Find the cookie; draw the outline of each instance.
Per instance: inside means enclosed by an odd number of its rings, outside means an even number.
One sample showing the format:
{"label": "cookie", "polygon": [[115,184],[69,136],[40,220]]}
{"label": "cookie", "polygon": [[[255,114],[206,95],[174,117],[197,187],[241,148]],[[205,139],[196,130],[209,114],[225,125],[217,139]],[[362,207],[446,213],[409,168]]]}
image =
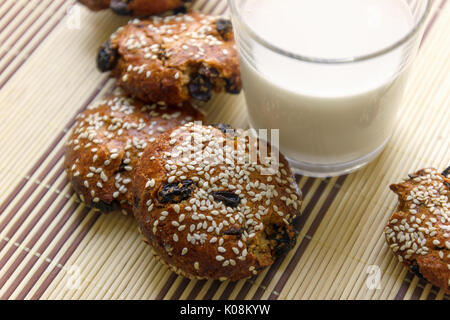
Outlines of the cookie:
{"label": "cookie", "polygon": [[111,0],[79,0],[80,4],[81,3],[90,9],[94,11],[97,11],[109,8]]}
{"label": "cookie", "polygon": [[150,20],[134,20],[125,26],[118,29],[102,47],[97,55],[97,66],[103,72],[112,70],[112,76],[117,77],[117,84],[129,94],[147,102],[158,101],[164,101],[170,104],[174,104],[193,99],[201,101],[208,101],[214,92],[224,91],[235,94],[239,93],[241,89],[241,80],[238,60],[232,28],[230,21],[225,19],[199,13],[192,13],[165,17],[166,18],[154,17]]}
{"label": "cookie", "polygon": [[398,207],[385,228],[385,234],[387,242],[400,261],[410,268],[416,275],[443,289],[446,293],[450,293],[450,204],[448,200],[450,192],[450,179],[437,171],[437,169],[423,169],[409,175],[409,178],[401,183],[391,185],[390,188],[398,195],[399,201]]}
{"label": "cookie", "polygon": [[[173,271],[182,276],[200,279],[237,280],[255,275],[274,262],[276,258],[295,245],[297,233],[292,221],[299,215],[302,200],[300,192],[287,162],[281,154],[276,160],[277,151],[261,141],[250,140],[242,130],[232,130],[227,126],[212,127],[190,123],[179,127],[160,136],[155,143],[147,147],[138,164],[133,191],[135,204],[134,213],[142,233],[156,255]],[[249,147],[256,145],[269,155],[256,157]],[[266,159],[272,159],[271,165]]]}
{"label": "cookie", "polygon": [[117,14],[121,15],[142,16],[146,16],[163,13],[169,11],[169,10],[184,11],[186,3],[190,2],[190,0],[78,0],[92,10],[96,11],[110,8]]}
{"label": "cookie", "polygon": [[136,164],[145,147],[153,142],[160,134],[177,126],[195,120],[203,120],[203,116],[193,107],[189,103],[185,103],[181,106],[168,106],[163,103],[148,105],[134,99],[124,97],[119,91],[107,96],[104,100],[87,108],[84,112],[78,115],[76,123],[66,146],[65,168],[69,179],[82,201],[90,206],[106,211],[121,209],[125,213],[129,213],[133,210],[131,189]]}

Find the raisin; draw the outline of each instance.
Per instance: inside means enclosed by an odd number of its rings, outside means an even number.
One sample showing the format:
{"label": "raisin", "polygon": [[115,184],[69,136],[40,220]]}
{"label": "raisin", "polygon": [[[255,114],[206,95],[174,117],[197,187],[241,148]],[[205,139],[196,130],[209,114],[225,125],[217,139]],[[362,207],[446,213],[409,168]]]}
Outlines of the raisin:
{"label": "raisin", "polygon": [[292,225],[295,231],[295,232],[299,232],[303,226],[302,223],[302,217],[300,214],[292,219],[291,225]]}
{"label": "raisin", "polygon": [[227,206],[232,207],[237,207],[240,203],[241,199],[238,195],[230,191],[218,191],[216,192],[212,192],[211,194],[213,197],[215,201],[222,202]]}
{"label": "raisin", "polygon": [[[450,176],[450,167],[446,168],[442,173],[442,174],[445,178],[449,178]],[[444,185],[448,188],[450,189],[450,183],[449,183],[446,181],[444,181]]]}
{"label": "raisin", "polygon": [[191,194],[195,187],[194,181],[190,180],[183,180],[179,182],[169,183],[162,186],[162,187],[158,194],[158,201],[161,203],[178,203],[189,198]]}
{"label": "raisin", "polygon": [[421,273],[418,265],[416,261],[415,262],[415,259],[409,267],[412,272],[418,277],[422,279],[424,279],[423,275]]}
{"label": "raisin", "polygon": [[227,33],[232,29],[232,24],[230,20],[221,18],[222,19],[217,19],[216,24],[216,28],[220,35],[224,38],[226,38]]}
{"label": "raisin", "polygon": [[139,197],[135,196],[133,200],[134,200],[134,207],[137,208],[139,207],[140,199]]}
{"label": "raisin", "polygon": [[128,7],[129,1],[119,0],[111,0],[110,5],[111,10],[117,14],[120,15],[131,15],[132,13],[131,11],[127,9]]}
{"label": "raisin", "polygon": [[229,79],[224,79],[226,84],[225,87],[227,93],[234,94],[239,94],[241,90],[241,86],[234,81]]}
{"label": "raisin", "polygon": [[225,235],[232,235],[241,236],[243,232],[243,230],[242,229],[238,229],[233,227],[233,228],[225,230],[222,232],[224,236]]}
{"label": "raisin", "polygon": [[196,74],[191,81],[188,86],[189,90],[190,93],[193,98],[200,101],[208,101],[212,98],[213,85],[209,79],[205,76],[200,74]]}
{"label": "raisin", "polygon": [[112,48],[111,43],[108,39],[100,49],[97,56],[97,65],[98,69],[102,72],[110,71],[110,70],[114,69],[118,59],[118,53],[116,49]]}
{"label": "raisin", "polygon": [[227,124],[223,123],[218,123],[220,124],[215,124],[212,126],[218,129],[224,133],[224,134],[228,134],[235,135],[235,131],[233,127]]}
{"label": "raisin", "polygon": [[297,232],[294,232],[292,236],[287,230],[288,229],[283,229],[281,233],[280,230],[280,226],[276,224],[273,227],[278,231],[274,233],[274,237],[267,237],[270,239],[275,241],[275,245],[273,249],[277,257],[283,254],[292,248],[295,244],[297,236]]}
{"label": "raisin", "polygon": [[173,10],[172,14],[174,15],[187,13],[187,9],[186,6],[183,5],[183,6],[173,9]]}
{"label": "raisin", "polygon": [[119,209],[119,205],[115,202],[114,201],[110,203],[109,204],[101,200],[97,202],[92,202],[91,205],[93,207],[107,213],[118,210]]}
{"label": "raisin", "polygon": [[208,66],[203,65],[199,68],[198,73],[208,78],[209,79],[218,77],[219,73],[217,69],[212,67],[208,67]]}
{"label": "raisin", "polygon": [[125,166],[126,168],[127,164],[126,165],[122,159],[122,162],[120,163],[119,168],[116,172],[117,173],[125,172],[126,171]]}
{"label": "raisin", "polygon": [[274,248],[275,254],[277,256],[279,256],[283,254],[289,250],[291,246],[291,239],[287,238],[283,238],[279,239],[276,239],[276,244]]}

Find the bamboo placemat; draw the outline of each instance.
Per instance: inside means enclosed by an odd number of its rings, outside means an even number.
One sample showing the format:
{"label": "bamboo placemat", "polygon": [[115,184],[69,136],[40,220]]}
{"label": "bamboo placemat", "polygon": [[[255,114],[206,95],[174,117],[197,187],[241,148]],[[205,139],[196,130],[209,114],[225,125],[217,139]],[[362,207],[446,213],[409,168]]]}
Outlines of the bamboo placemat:
{"label": "bamboo placemat", "polygon": [[[434,1],[419,55],[412,70],[399,118],[392,140],[378,159],[364,169],[351,175],[328,179],[297,178],[305,198],[302,216],[303,225],[296,247],[283,259],[257,277],[240,282],[192,281],[175,275],[153,259],[149,247],[141,242],[134,219],[118,214],[100,214],[78,202],[66,178],[63,168],[63,146],[77,113],[112,87],[113,82],[95,69],[96,50],[116,28],[127,21],[108,12],[92,13],[70,0],[2,0],[0,4],[0,269],[0,299],[277,299],[449,299],[443,292],[414,276],[396,260],[386,246],[382,232],[386,221],[396,206],[396,197],[387,187],[417,168],[432,166],[442,169],[450,164],[449,116],[450,112],[450,11],[445,0]],[[243,127],[247,127],[244,97],[221,95],[205,106],[209,121],[220,121]],[[221,15],[226,12],[226,2],[219,0],[199,0],[194,3],[194,9]],[[369,284],[378,270],[381,277],[380,285],[373,289]]]}

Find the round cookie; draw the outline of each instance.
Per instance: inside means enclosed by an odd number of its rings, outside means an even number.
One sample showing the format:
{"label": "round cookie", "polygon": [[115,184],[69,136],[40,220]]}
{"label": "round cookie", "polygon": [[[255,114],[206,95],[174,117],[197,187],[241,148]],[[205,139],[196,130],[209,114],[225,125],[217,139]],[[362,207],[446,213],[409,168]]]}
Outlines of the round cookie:
{"label": "round cookie", "polygon": [[[226,126],[206,126],[190,123],[175,129],[160,136],[155,143],[147,147],[138,164],[133,191],[135,204],[134,213],[141,231],[157,256],[173,271],[188,278],[228,280],[236,280],[252,276],[273,263],[277,257],[295,245],[297,233],[292,221],[300,214],[301,195],[287,162],[283,156],[279,154],[279,164],[271,154],[271,147],[262,141],[250,140],[242,130],[232,130]],[[262,157],[249,156],[255,154],[249,146],[259,145],[272,160],[273,167]]]}
{"label": "round cookie", "polygon": [[132,211],[132,199],[131,188],[134,176],[135,166],[145,147],[153,142],[160,134],[177,126],[195,120],[203,120],[203,116],[193,107],[188,102],[181,106],[168,106],[162,103],[150,105],[122,96],[118,90],[98,103],[91,106],[77,116],[77,120],[66,146],[65,168],[69,179],[82,201],[91,206],[106,211],[121,209],[125,214]]}
{"label": "round cookie", "polygon": [[165,17],[166,18],[154,17],[149,20],[132,20],[125,26],[118,29],[102,47],[97,55],[97,64],[99,69],[104,72],[112,70],[112,75],[117,78],[118,85],[131,95],[148,102],[157,101],[164,101],[172,104],[194,99],[202,101],[208,101],[214,92],[240,93],[241,87],[241,79],[231,22],[228,20],[199,13],[192,13]]}
{"label": "round cookie", "polygon": [[391,185],[390,188],[398,195],[399,203],[397,210],[392,216],[385,228],[385,234],[387,242],[400,261],[410,268],[416,275],[443,289],[446,293],[450,293],[450,204],[448,200],[450,192],[450,179],[434,169],[430,169],[423,169],[409,175],[409,179],[405,180],[401,183]]}
{"label": "round cookie", "polygon": [[96,11],[111,8],[116,13],[120,15],[145,16],[164,13],[170,10],[185,11],[185,4],[192,0],[78,0],[92,10]]}

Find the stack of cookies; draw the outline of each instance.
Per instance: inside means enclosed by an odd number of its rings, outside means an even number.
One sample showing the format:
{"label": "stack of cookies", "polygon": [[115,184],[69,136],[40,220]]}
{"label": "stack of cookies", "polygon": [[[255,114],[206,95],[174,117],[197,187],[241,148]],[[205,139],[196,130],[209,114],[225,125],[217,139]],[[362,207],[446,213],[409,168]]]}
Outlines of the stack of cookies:
{"label": "stack of cookies", "polygon": [[[285,158],[273,147],[263,141],[248,135],[246,131],[225,125],[205,125],[203,115],[196,107],[196,101],[208,102],[215,92],[239,93],[241,89],[240,73],[232,26],[230,20],[199,13],[179,13],[175,15],[155,16],[141,20],[135,19],[117,30],[100,48],[97,58],[98,69],[117,79],[117,89],[80,114],[67,143],[65,163],[67,173],[75,191],[86,205],[106,212],[120,210],[134,215],[147,242],[151,245],[156,256],[177,273],[190,278],[236,280],[254,275],[273,263],[276,258],[294,245],[297,233],[294,227],[294,219],[299,215],[302,198],[293,174]],[[144,16],[184,7],[186,1],[176,0],[93,1],[83,0],[84,4],[95,10],[110,8],[121,14]]]}
{"label": "stack of cookies", "polygon": [[[68,177],[81,200],[87,205],[105,212],[116,211],[134,215],[146,242],[152,247],[155,256],[175,272],[188,278],[230,280],[237,280],[255,275],[274,262],[277,257],[295,245],[297,231],[294,226],[303,199],[287,161],[274,147],[263,141],[248,135],[246,131],[223,124],[205,126],[203,114],[196,107],[197,101],[208,102],[215,92],[239,93],[241,89],[240,71],[231,22],[226,19],[198,13],[186,13],[189,0],[79,0],[93,10],[111,9],[118,14],[140,17],[161,14],[143,20],[135,19],[117,30],[100,48],[97,58],[98,69],[117,79],[117,89],[80,114],[67,143],[65,164]],[[391,185],[391,189],[399,196],[399,204],[384,230],[387,243],[400,260],[417,275],[450,293],[450,206],[448,202],[450,191],[450,168],[441,173],[434,169],[418,170],[401,183]]]}

